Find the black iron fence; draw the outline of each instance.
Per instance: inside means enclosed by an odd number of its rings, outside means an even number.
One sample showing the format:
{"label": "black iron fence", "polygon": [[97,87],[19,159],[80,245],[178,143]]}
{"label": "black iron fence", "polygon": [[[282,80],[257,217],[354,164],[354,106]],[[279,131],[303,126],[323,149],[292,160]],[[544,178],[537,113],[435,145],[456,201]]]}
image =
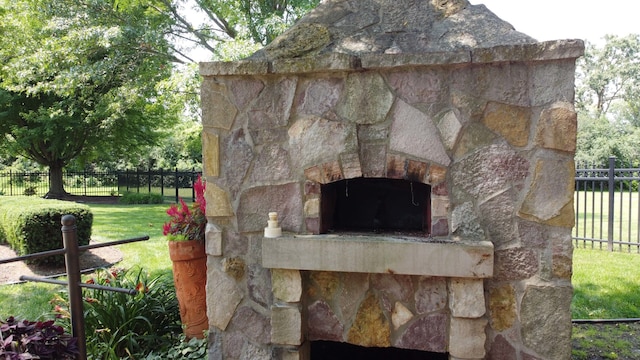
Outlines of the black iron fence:
{"label": "black iron fence", "polygon": [[[116,196],[129,192],[143,193],[143,192],[160,194],[170,200],[178,201],[178,197],[189,199],[194,199],[193,185],[201,173],[195,170],[167,170],[163,169],[155,170],[141,170],[112,171],[82,171],[78,172],[68,171],[63,173],[63,181],[65,190],[72,195],[83,196]],[[0,171],[0,195],[19,196],[25,195],[32,196],[44,196],[49,190],[49,172],[19,172],[8,170],[10,171]]]}
{"label": "black iron fence", "polygon": [[616,168],[616,157],[611,157],[607,166],[595,167],[578,166],[576,171],[575,216],[576,221],[573,231],[573,238],[576,246],[606,249],[610,251],[620,251],[640,253],[640,233],[638,229],[640,221],[640,168]]}
{"label": "black iron fence", "polygon": [[[575,181],[575,226],[573,230],[573,238],[576,246],[607,249],[611,251],[623,251],[640,253],[640,168],[616,168],[616,159],[612,156],[606,166],[577,166]],[[167,200],[177,202],[179,197],[192,200],[195,196],[193,186],[201,172],[193,170],[132,170],[108,172],[85,171],[81,172],[64,172],[65,190],[73,195],[88,196],[115,196],[129,192],[162,194]],[[49,174],[45,172],[24,172],[0,171],[0,195],[27,195],[44,196],[49,189]]]}

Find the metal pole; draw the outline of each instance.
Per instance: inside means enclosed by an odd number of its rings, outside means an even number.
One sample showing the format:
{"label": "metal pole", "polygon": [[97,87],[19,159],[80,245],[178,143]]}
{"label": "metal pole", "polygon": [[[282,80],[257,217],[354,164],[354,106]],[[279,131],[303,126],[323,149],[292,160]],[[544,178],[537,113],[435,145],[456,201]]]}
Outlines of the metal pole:
{"label": "metal pole", "polygon": [[84,317],[82,293],[80,283],[79,249],[78,245],[76,219],[71,215],[66,215],[61,218],[63,242],[65,250],[65,259],[68,281],[69,304],[71,315],[72,335],[78,339],[78,359],[85,360],[87,355],[86,348],[86,339],[84,323]]}
{"label": "metal pole", "polygon": [[607,234],[608,250],[613,252],[614,219],[614,213],[615,209],[614,205],[615,199],[615,163],[616,157],[612,156],[609,158],[608,181],[608,193],[609,197],[608,212],[608,236]]}
{"label": "metal pole", "polygon": [[163,168],[160,168],[160,181],[161,195],[163,198],[164,200],[164,177]]}
{"label": "metal pole", "polygon": [[179,191],[178,174],[178,169],[176,166],[175,171],[175,203],[178,203],[179,201]]}

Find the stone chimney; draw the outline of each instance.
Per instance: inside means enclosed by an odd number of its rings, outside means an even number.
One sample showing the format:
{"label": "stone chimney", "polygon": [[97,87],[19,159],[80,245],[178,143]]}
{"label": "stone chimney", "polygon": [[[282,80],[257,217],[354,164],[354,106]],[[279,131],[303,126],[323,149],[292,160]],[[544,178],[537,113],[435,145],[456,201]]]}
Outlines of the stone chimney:
{"label": "stone chimney", "polygon": [[585,50],[581,40],[538,41],[517,31],[482,5],[471,5],[464,0],[326,0],[264,49],[241,61],[202,63],[203,156],[207,190],[208,316],[210,323],[210,359],[316,359],[360,356],[389,358],[452,359],[571,359],[571,288],[574,167],[576,116],[573,106],[575,61]]}

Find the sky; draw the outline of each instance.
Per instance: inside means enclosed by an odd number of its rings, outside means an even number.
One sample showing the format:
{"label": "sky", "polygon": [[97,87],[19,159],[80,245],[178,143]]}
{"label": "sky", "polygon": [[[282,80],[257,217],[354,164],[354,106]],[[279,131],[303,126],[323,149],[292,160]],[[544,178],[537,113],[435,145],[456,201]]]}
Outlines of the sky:
{"label": "sky", "polygon": [[602,38],[607,34],[623,36],[630,34],[640,34],[640,0],[493,0],[469,0],[473,4],[484,4],[490,10],[503,20],[509,22],[516,30],[526,34],[540,41],[567,39],[582,39],[598,45],[605,43]]}

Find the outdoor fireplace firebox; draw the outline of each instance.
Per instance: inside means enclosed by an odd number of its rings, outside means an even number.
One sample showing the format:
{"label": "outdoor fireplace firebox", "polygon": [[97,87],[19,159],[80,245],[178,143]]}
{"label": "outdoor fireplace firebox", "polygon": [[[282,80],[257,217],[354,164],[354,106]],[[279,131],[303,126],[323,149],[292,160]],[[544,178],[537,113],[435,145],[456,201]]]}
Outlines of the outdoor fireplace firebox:
{"label": "outdoor fireplace firebox", "polygon": [[[570,325],[574,166],[576,115],[573,107],[575,61],[585,50],[580,40],[563,40],[540,43],[516,31],[482,5],[471,5],[465,0],[326,0],[279,37],[244,61],[201,63],[204,167],[208,225],[206,231],[209,359],[272,359],[293,360],[353,358],[480,359],[570,359]],[[267,220],[278,229],[265,236]]]}
{"label": "outdoor fireplace firebox", "polygon": [[320,234],[333,233],[339,231],[346,231],[384,233],[393,232],[428,236],[430,225],[430,185],[397,179],[377,178],[356,178],[342,180],[327,184],[321,186]]}

